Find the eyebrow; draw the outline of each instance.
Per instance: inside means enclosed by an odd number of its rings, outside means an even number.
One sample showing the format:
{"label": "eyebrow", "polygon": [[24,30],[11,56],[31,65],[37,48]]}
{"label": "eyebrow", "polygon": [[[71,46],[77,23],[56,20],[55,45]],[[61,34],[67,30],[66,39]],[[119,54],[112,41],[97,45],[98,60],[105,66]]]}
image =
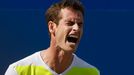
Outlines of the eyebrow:
{"label": "eyebrow", "polygon": [[[75,22],[75,20],[68,19],[65,19],[65,22]],[[76,20],[78,23],[83,23],[83,21],[79,19]]]}

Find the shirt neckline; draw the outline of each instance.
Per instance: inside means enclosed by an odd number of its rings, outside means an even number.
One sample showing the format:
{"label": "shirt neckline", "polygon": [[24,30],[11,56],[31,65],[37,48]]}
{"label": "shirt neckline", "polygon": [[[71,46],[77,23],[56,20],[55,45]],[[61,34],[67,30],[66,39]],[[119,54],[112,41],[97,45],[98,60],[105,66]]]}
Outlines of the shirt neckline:
{"label": "shirt neckline", "polygon": [[51,74],[58,75],[62,75],[66,73],[67,71],[71,69],[74,64],[74,63],[76,56],[77,55],[73,54],[73,59],[71,64],[66,70],[59,74],[50,68],[43,60],[41,56],[41,51],[39,51],[38,54],[38,56],[43,66],[47,69],[53,73]]}

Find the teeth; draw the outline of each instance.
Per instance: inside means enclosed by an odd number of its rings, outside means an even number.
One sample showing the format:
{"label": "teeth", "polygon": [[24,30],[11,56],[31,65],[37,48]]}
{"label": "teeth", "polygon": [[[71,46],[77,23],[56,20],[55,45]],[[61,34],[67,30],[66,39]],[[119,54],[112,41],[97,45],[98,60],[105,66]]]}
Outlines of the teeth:
{"label": "teeth", "polygon": [[75,35],[70,35],[69,37],[77,38],[79,37]]}
{"label": "teeth", "polygon": [[78,37],[79,36],[73,35],[69,35],[67,38],[68,42],[77,43]]}

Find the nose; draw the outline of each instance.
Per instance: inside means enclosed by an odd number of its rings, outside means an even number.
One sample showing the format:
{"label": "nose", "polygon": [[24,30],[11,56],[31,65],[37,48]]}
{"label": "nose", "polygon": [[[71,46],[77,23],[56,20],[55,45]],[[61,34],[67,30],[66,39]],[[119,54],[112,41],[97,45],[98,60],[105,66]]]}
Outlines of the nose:
{"label": "nose", "polygon": [[73,26],[73,31],[78,31],[79,29],[79,27],[77,23],[76,22]]}

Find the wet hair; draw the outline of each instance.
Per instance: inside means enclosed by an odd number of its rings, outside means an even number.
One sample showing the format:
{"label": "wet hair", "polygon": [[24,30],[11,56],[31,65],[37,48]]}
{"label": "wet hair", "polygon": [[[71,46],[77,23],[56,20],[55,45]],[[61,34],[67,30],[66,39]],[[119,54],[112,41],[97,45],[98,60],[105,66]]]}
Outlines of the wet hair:
{"label": "wet hair", "polygon": [[84,17],[84,8],[82,4],[79,0],[61,0],[61,1],[50,6],[50,8],[46,11],[45,15],[47,23],[50,21],[51,21],[57,24],[58,26],[58,23],[61,18],[60,13],[61,9],[68,8],[70,8],[77,11],[80,11]]}

